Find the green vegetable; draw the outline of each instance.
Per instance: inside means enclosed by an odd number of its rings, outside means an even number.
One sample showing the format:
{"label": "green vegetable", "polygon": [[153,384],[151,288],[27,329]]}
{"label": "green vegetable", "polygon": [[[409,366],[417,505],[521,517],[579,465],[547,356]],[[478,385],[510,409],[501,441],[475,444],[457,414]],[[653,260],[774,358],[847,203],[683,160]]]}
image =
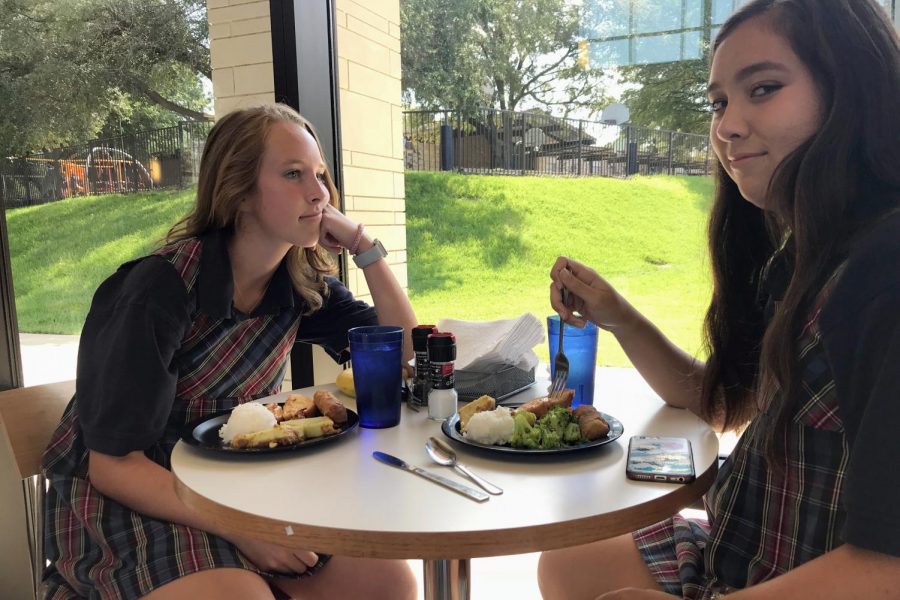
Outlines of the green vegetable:
{"label": "green vegetable", "polygon": [[557,431],[551,429],[551,430],[543,430],[540,446],[543,449],[556,449],[562,446],[561,438]]}
{"label": "green vegetable", "polygon": [[564,407],[554,407],[542,418],[538,420],[533,413],[526,411],[516,412],[514,416],[514,431],[509,441],[510,446],[518,448],[533,449],[557,449],[565,445],[574,445],[585,441],[582,436],[576,418]]}
{"label": "green vegetable", "polygon": [[563,442],[572,445],[580,443],[584,441],[582,437],[580,427],[576,421],[572,420],[566,427],[563,436]]}
{"label": "green vegetable", "polygon": [[510,439],[510,445],[514,447],[530,449],[537,449],[541,447],[541,440],[542,432],[540,428],[532,426],[536,423],[536,417],[533,413],[526,411],[517,411],[514,417],[514,431]]}

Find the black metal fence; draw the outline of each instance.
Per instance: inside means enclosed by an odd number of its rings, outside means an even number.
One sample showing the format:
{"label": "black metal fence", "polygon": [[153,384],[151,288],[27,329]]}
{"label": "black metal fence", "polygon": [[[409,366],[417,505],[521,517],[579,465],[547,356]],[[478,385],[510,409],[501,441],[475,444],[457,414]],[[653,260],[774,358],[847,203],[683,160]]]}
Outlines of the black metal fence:
{"label": "black metal fence", "polygon": [[470,113],[452,110],[404,112],[405,166],[407,170],[422,171],[450,170],[467,173],[492,174],[625,177],[633,174],[706,175],[713,171],[708,136],[573,119],[567,119],[535,113],[481,109]]}
{"label": "black metal fence", "polygon": [[6,208],[34,205],[86,194],[120,193],[159,188],[183,188],[196,182],[203,146],[213,122],[182,122],[175,126],[143,132],[135,135],[93,140],[85,143],[16,158],[0,159],[0,196]]}

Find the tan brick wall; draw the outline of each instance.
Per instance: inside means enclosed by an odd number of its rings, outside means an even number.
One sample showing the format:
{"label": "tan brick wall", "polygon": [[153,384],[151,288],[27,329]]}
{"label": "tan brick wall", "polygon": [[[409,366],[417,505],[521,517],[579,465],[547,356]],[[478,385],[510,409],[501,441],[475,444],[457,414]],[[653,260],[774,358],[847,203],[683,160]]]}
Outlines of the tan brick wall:
{"label": "tan brick wall", "polygon": [[[389,253],[388,260],[402,287],[407,288],[407,266],[405,205],[400,68],[400,13],[399,0],[336,0],[336,17],[344,180],[344,196],[346,212],[352,218],[366,224],[367,230],[382,241]],[[367,300],[368,289],[363,275],[351,263],[349,278],[351,291]]]}
{"label": "tan brick wall", "polygon": [[207,0],[214,103],[215,115],[221,116],[234,109],[255,104],[274,101],[274,83],[272,61],[272,49],[269,0]]}

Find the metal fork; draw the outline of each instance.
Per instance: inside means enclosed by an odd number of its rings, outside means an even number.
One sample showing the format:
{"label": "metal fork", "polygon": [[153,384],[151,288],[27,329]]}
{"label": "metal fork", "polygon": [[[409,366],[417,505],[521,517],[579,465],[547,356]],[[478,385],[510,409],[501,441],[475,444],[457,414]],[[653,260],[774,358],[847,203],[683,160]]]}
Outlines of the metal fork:
{"label": "metal fork", "polygon": [[[567,381],[569,370],[569,362],[564,353],[564,333],[565,325],[564,321],[560,318],[559,343],[558,350],[554,358],[554,375],[548,396],[551,399],[561,394],[565,388]],[[564,305],[568,306],[568,290],[563,288],[562,293],[562,297]]]}

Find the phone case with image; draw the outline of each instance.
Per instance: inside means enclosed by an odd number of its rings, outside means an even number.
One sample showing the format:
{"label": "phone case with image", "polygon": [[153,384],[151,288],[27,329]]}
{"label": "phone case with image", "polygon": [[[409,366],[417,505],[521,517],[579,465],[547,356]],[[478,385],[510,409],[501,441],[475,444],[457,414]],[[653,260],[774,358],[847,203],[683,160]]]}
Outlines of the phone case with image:
{"label": "phone case with image", "polygon": [[694,480],[695,476],[690,441],[684,438],[664,437],[633,436],[629,443],[626,473],[627,477],[635,480],[669,482],[674,483],[686,483]]}

